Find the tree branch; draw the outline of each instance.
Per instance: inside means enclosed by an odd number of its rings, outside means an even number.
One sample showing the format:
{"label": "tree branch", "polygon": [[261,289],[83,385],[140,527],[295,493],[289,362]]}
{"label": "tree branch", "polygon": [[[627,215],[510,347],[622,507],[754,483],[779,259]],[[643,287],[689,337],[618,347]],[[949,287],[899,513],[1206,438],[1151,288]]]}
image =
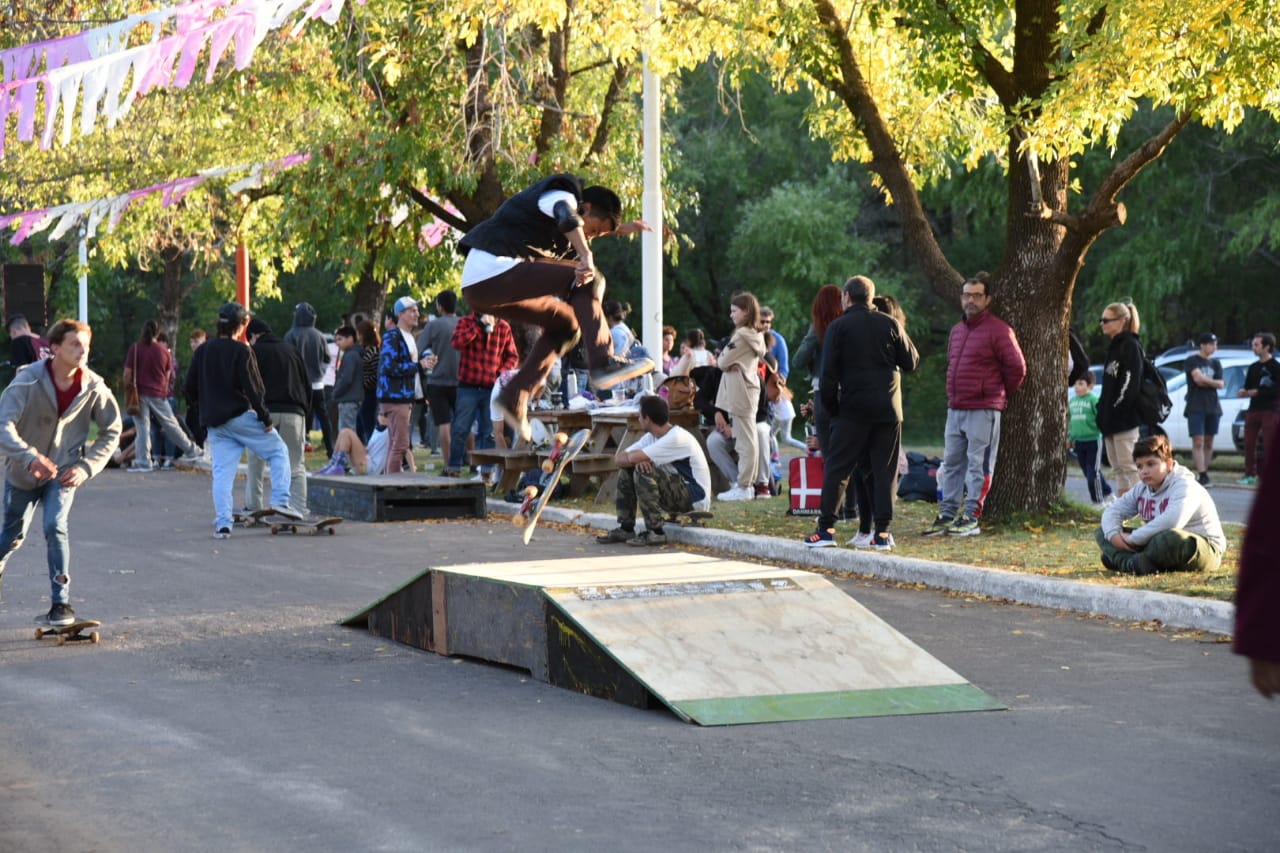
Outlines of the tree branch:
{"label": "tree branch", "polygon": [[863,74],[844,26],[830,0],[812,0],[819,21],[820,31],[834,51],[840,75],[824,75],[819,69],[812,72],[815,80],[839,97],[856,121],[872,154],[869,168],[880,177],[900,212],[905,242],[935,292],[947,298],[955,297],[963,278],[948,262],[936,240],[907,167]]}
{"label": "tree branch", "polygon": [[1084,213],[1079,217],[1081,230],[1085,239],[1091,239],[1106,230],[1124,223],[1124,206],[1116,202],[1116,197],[1142,170],[1160,157],[1174,138],[1194,119],[1194,110],[1189,109],[1177,115],[1174,119],[1115,166],[1103,180],[1091,198]]}
{"label": "tree branch", "polygon": [[1012,113],[1019,100],[1017,85],[1013,73],[1002,64],[970,30],[952,9],[949,0],[935,0],[936,4],[960,34],[972,55],[975,68],[996,94],[1006,112]]}
{"label": "tree branch", "polygon": [[470,223],[450,211],[410,184],[405,180],[401,180],[398,185],[412,200],[444,222],[461,231],[466,232],[470,227]]}
{"label": "tree branch", "polygon": [[626,82],[631,73],[631,67],[620,63],[616,65],[605,96],[601,111],[600,120],[590,146],[581,163],[585,168],[593,159],[602,155],[609,141],[610,126],[609,122],[616,105],[624,95]]}

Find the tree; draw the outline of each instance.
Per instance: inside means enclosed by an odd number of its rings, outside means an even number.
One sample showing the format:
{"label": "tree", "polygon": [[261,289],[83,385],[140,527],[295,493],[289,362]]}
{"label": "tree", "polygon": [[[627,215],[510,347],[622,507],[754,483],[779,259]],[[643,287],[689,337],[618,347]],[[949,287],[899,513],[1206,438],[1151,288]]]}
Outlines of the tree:
{"label": "tree", "polygon": [[[998,310],[1017,330],[1029,364],[1028,382],[1010,403],[990,507],[994,512],[1046,506],[1057,498],[1064,480],[1066,423],[1061,404],[1073,293],[1081,267],[1098,237],[1126,222],[1127,211],[1118,196],[1193,122],[1234,129],[1250,107],[1277,109],[1273,94],[1280,86],[1280,22],[1264,0],[1216,0],[1193,9],[1173,0],[1136,0],[1121,5],[1033,0],[993,4],[971,0],[906,0],[890,5],[808,0],[739,4],[721,0],[691,0],[680,7],[698,15],[707,29],[741,33],[732,55],[743,66],[764,66],[782,89],[808,84],[818,101],[809,118],[812,130],[832,142],[837,157],[865,161],[898,210],[906,243],[922,281],[944,298],[955,299],[964,276],[942,250],[921,201],[920,188],[930,181],[993,156],[1005,165],[1005,253],[993,270]],[[1123,128],[1145,109],[1170,106],[1172,118],[1126,151],[1115,150]],[[1076,158],[1101,148],[1112,148],[1110,167],[1086,190],[1074,174]]]}
{"label": "tree", "polygon": [[368,313],[380,312],[388,284],[427,296],[456,280],[458,269],[451,242],[427,252],[422,233],[436,221],[463,232],[494,213],[503,200],[537,178],[554,171],[569,171],[615,188],[626,202],[639,199],[639,130],[633,93],[638,84],[638,46],[631,11],[600,2],[492,4],[475,0],[451,4],[374,0],[354,14],[353,32],[335,35],[334,51],[359,97],[356,120],[319,136],[309,167],[290,177],[282,229],[307,262],[333,263],[344,281],[356,288],[355,307]]}

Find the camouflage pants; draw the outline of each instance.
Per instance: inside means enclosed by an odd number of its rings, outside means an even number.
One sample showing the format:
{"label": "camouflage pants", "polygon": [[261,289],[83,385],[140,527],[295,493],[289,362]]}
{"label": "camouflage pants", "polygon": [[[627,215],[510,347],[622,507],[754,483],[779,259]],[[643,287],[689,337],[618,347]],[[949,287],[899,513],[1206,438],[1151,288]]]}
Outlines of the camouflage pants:
{"label": "camouflage pants", "polygon": [[1194,572],[1211,572],[1217,570],[1222,558],[1206,538],[1180,529],[1167,530],[1157,534],[1138,552],[1127,552],[1117,548],[1106,538],[1100,527],[1094,537],[1104,557],[1121,572],[1136,574],[1183,571]]}
{"label": "camouflage pants", "polygon": [[647,530],[657,530],[662,528],[668,512],[684,512],[692,509],[687,486],[682,478],[677,474],[655,469],[645,474],[634,468],[620,468],[617,486],[616,511],[618,523],[623,529],[634,529],[637,509],[644,518]]}

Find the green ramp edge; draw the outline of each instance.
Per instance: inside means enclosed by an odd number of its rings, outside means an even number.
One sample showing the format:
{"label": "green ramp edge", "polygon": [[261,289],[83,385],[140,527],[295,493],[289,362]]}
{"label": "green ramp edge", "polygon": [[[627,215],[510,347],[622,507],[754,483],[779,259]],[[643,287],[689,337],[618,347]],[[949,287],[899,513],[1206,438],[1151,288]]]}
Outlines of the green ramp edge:
{"label": "green ramp edge", "polygon": [[669,703],[700,725],[724,725],[789,721],[994,710],[1008,710],[1005,706],[971,683],[796,694],[687,700]]}

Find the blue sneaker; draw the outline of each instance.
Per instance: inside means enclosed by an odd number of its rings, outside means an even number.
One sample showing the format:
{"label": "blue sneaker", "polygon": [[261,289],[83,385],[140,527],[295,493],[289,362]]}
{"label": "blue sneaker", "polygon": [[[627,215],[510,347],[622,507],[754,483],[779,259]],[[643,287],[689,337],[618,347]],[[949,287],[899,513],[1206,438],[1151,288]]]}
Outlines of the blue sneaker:
{"label": "blue sneaker", "polygon": [[815,548],[820,547],[830,547],[835,545],[834,529],[818,529],[803,540],[806,546]]}

